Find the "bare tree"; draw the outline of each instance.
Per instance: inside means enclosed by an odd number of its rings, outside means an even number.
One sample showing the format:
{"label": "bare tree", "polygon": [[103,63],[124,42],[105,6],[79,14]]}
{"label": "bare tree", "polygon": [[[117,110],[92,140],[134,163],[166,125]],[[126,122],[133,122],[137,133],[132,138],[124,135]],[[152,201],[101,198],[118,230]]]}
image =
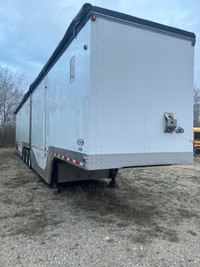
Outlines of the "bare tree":
{"label": "bare tree", "polygon": [[194,127],[200,127],[200,91],[195,85],[194,90]]}
{"label": "bare tree", "polygon": [[23,95],[22,90],[21,90],[24,84],[24,76],[18,73],[7,67],[1,66],[0,67],[0,138],[4,140],[9,133],[9,132],[14,130],[15,124],[15,119],[14,112],[16,108],[21,100]]}

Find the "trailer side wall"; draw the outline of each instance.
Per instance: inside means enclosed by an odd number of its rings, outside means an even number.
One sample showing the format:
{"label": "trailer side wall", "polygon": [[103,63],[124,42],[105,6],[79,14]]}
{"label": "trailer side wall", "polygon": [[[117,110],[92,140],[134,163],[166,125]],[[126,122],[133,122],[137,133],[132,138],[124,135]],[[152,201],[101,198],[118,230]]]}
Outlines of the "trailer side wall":
{"label": "trailer side wall", "polygon": [[30,98],[27,99],[27,100],[21,108],[16,115],[16,150],[19,155],[22,156],[23,149],[24,147],[29,148],[29,131],[30,113]]}
{"label": "trailer side wall", "polygon": [[[58,60],[53,67],[34,91],[32,95],[32,146],[34,157],[41,169],[45,170],[48,154],[46,151],[59,153],[62,149],[62,155],[67,156],[67,151],[78,152],[80,148],[82,153],[88,153],[89,123],[89,108],[90,64],[90,20],[79,33],[67,49]],[[78,140],[84,140],[84,145],[79,147],[77,143]]]}

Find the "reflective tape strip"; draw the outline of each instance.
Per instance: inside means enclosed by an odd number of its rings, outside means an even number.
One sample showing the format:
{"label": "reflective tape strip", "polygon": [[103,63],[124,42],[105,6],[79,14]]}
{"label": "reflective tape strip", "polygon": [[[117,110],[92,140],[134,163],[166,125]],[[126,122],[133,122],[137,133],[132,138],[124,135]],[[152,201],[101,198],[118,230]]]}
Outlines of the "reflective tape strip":
{"label": "reflective tape strip", "polygon": [[61,158],[70,162],[74,163],[78,165],[83,166],[83,163],[68,157],[55,153],[41,148],[34,146],[32,146],[32,147],[41,151],[43,151],[49,154],[51,154],[59,158]]}

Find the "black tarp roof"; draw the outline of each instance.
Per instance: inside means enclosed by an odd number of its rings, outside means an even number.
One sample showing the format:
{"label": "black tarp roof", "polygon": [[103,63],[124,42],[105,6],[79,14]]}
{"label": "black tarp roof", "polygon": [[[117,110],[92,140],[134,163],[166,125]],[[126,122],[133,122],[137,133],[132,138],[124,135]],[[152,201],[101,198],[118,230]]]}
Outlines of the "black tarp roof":
{"label": "black tarp roof", "polygon": [[29,96],[39,84],[55,63],[58,59],[63,53],[69,45],[79,31],[85,24],[90,17],[95,14],[103,15],[136,24],[136,25],[150,28],[158,31],[165,32],[179,36],[182,38],[186,38],[192,41],[196,40],[195,34],[193,33],[182,30],[157,23],[132,16],[125,14],[102,8],[94,6],[90,4],[86,3],[82,7],[78,13],[72,21],[66,32],[64,36],[47,62],[42,69],[37,77],[34,81],[30,86],[28,92],[24,96],[21,102],[17,108],[15,114],[17,113],[24,103],[25,103]]}

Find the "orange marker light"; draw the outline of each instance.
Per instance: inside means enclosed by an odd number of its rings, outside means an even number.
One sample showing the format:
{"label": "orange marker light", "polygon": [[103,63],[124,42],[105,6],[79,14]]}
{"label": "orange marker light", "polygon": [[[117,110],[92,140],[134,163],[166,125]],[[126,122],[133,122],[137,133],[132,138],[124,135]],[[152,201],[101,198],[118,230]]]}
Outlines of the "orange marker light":
{"label": "orange marker light", "polygon": [[96,20],[96,16],[92,16],[92,21],[95,21]]}

